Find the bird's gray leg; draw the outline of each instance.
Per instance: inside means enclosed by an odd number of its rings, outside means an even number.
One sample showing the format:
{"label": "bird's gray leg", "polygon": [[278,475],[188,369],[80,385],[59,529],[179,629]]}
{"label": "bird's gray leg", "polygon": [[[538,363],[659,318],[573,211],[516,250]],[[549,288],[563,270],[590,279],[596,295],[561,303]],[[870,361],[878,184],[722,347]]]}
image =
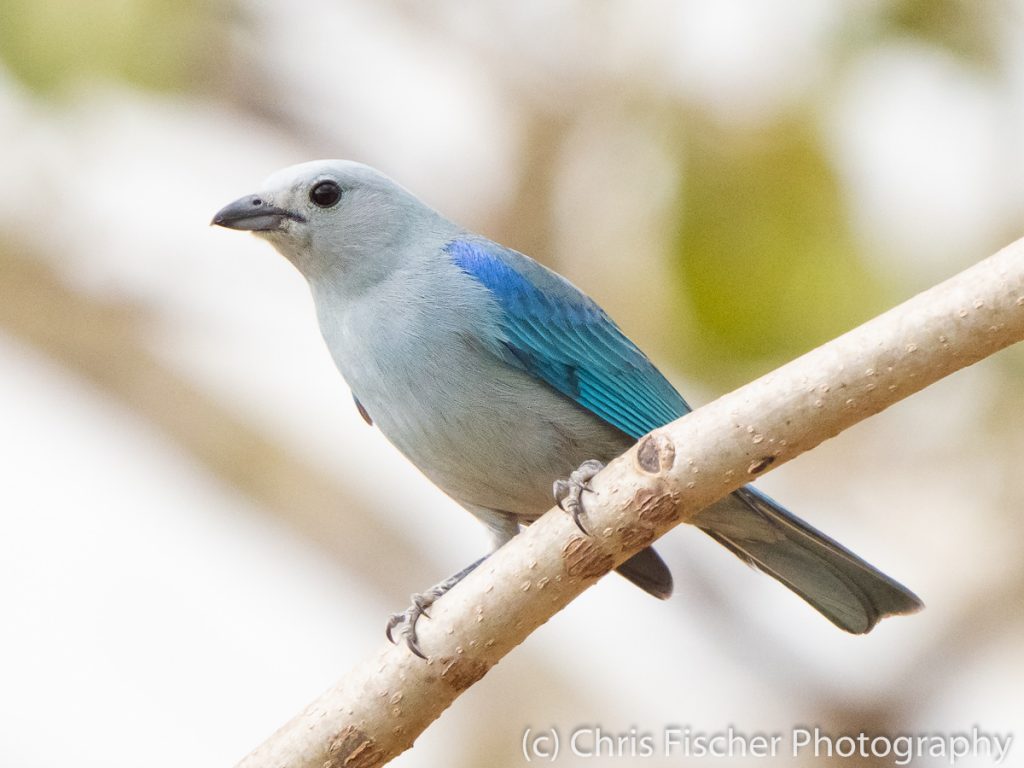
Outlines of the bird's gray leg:
{"label": "bird's gray leg", "polygon": [[395,644],[398,642],[393,634],[394,627],[399,627],[397,634],[399,638],[404,640],[409,650],[421,658],[428,659],[419,647],[416,632],[416,625],[421,616],[429,616],[428,610],[436,601],[470,573],[486,559],[485,555],[460,571],[437,584],[425,592],[412,594],[410,607],[403,611],[392,615],[386,624],[386,633],[388,640]]}
{"label": "bird's gray leg", "polygon": [[553,494],[557,504],[564,511],[570,514],[577,526],[584,534],[588,534],[581,521],[580,517],[583,510],[581,499],[584,491],[592,491],[590,484],[591,479],[606,466],[602,461],[592,459],[584,462],[565,479],[557,479],[553,485]]}

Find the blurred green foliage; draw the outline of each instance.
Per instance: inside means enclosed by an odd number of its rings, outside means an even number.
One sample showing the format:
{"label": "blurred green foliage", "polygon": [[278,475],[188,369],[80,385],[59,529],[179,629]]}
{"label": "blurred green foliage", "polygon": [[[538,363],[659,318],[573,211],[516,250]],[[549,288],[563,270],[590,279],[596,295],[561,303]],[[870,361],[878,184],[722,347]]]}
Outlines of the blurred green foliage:
{"label": "blurred green foliage", "polygon": [[840,186],[806,115],[754,128],[728,128],[696,120],[687,132],[684,193],[681,200],[683,224],[674,248],[673,261],[685,303],[691,307],[698,326],[684,345],[703,375],[715,378],[716,368],[735,365],[738,370],[718,372],[729,377],[756,360],[790,358],[844,331],[877,313],[888,304],[884,286],[858,255],[847,221]]}
{"label": "blurred green foliage", "polygon": [[915,38],[951,52],[966,61],[985,67],[994,66],[999,47],[994,40],[997,30],[996,20],[1000,13],[1002,2],[979,3],[974,0],[900,0],[886,5],[880,19],[884,32],[892,35]]}
{"label": "blurred green foliage", "polygon": [[6,66],[30,88],[45,93],[57,92],[80,78],[102,77],[124,80],[144,87],[163,90],[187,87],[212,50],[212,12],[216,4],[199,0],[0,0],[0,56]]}
{"label": "blurred green foliage", "polygon": [[[877,314],[906,296],[891,274],[878,273],[878,260],[864,261],[849,225],[842,185],[828,159],[819,134],[812,103],[810,107],[758,125],[726,125],[687,111],[683,144],[683,194],[679,201],[681,226],[671,254],[681,300],[691,308],[695,327],[680,329],[679,348],[685,350],[685,364],[705,378],[734,385],[764,368],[791,358]],[[982,5],[967,0],[895,0],[862,8],[848,16],[830,60],[821,62],[828,80],[838,75],[851,57],[896,38],[911,39],[948,52],[994,75],[998,61],[996,34],[1010,9],[1003,1]]]}

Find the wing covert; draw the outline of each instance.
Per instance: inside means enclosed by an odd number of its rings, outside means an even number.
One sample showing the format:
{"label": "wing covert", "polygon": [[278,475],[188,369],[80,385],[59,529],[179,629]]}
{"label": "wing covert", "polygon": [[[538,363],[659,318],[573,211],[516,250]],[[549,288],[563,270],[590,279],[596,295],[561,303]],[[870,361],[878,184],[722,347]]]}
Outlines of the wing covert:
{"label": "wing covert", "polygon": [[456,265],[490,291],[502,311],[500,348],[494,352],[543,381],[634,439],[687,413],[690,407],[659,371],[594,301],[560,276],[521,254],[481,238],[464,238],[451,241],[445,249]]}

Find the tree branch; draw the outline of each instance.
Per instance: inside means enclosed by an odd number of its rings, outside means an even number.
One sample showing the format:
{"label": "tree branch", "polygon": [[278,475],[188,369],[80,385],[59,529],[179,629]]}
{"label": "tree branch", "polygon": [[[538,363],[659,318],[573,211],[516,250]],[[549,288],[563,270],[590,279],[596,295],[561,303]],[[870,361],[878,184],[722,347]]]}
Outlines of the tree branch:
{"label": "tree branch", "polygon": [[366,768],[380,765],[402,752],[458,696],[534,630],[609,571],[661,535],[736,488],[943,377],[1024,338],[1024,243],[1022,239],[955,277],[738,390],[646,436],[593,480],[595,493],[586,495],[585,525],[593,535],[583,537],[567,514],[551,511],[491,557],[431,609],[431,618],[419,624],[420,645],[431,658],[426,663],[401,646],[386,644],[241,762],[237,768]]}

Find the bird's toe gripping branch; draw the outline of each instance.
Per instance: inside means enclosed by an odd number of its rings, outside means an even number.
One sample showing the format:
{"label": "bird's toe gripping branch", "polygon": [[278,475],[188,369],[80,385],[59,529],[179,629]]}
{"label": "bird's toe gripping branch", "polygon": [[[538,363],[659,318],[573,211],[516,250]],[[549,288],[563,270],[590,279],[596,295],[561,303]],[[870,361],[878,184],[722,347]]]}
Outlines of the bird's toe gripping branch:
{"label": "bird's toe gripping branch", "polygon": [[386,625],[386,635],[389,641],[396,645],[401,638],[412,653],[426,661],[427,656],[420,647],[416,631],[417,624],[421,617],[425,616],[429,619],[428,609],[439,599],[483,562],[487,557],[483,556],[465,568],[422,593],[416,593],[411,596],[411,605],[406,609],[391,616]]}
{"label": "bird's toe gripping branch", "polygon": [[386,625],[386,635],[389,641],[396,645],[401,639],[413,654],[423,659],[427,658],[419,646],[416,631],[416,624],[423,615],[429,617],[427,610],[438,597],[431,595],[432,590],[425,593],[419,593],[411,595],[411,605],[403,611],[391,615]]}
{"label": "bird's toe gripping branch", "polygon": [[581,516],[583,512],[582,495],[584,491],[592,491],[590,481],[606,466],[603,462],[596,460],[588,460],[583,463],[565,479],[557,479],[553,485],[553,494],[556,502],[561,509],[571,515],[576,525],[584,534],[589,535],[581,520]]}

